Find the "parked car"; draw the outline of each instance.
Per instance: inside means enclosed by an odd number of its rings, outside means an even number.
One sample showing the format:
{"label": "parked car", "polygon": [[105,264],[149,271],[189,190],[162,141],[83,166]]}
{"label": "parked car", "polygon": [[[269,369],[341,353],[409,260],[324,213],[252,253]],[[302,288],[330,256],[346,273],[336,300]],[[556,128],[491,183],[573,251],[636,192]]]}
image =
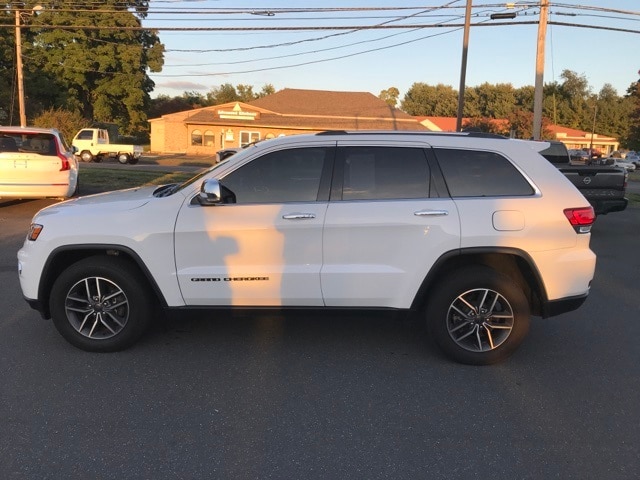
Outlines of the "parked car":
{"label": "parked car", "polygon": [[625,156],[624,161],[632,163],[637,168],[635,169],[640,168],[640,155],[639,155],[635,153],[630,153]]}
{"label": "parked car", "polygon": [[451,359],[468,364],[490,364],[506,359],[526,337],[531,316],[550,317],[578,308],[588,296],[597,258],[588,246],[595,212],[581,193],[556,168],[539,154],[549,143],[524,141],[480,133],[330,132],[277,138],[245,149],[182,184],[143,187],[70,200],[37,212],[18,256],[19,278],[24,298],[46,318],[50,318],[62,336],[79,349],[106,352],[130,347],[144,332],[160,306],[169,311],[205,309],[377,310],[420,314],[438,347]]}
{"label": "parked car", "polygon": [[18,198],[25,199],[54,197],[67,198],[73,196],[78,190],[78,164],[72,149],[65,141],[61,133],[54,129],[27,127],[0,127],[0,198]]}
{"label": "parked car", "polygon": [[609,166],[618,167],[623,168],[627,172],[632,172],[636,170],[636,165],[633,163],[625,159],[611,158],[607,158],[605,164]]}
{"label": "parked car", "polygon": [[216,152],[216,163],[219,163],[225,160],[231,156],[242,150],[242,148],[240,147],[230,147],[232,148],[228,148],[222,149]]}
{"label": "parked car", "polygon": [[574,165],[583,165],[587,164],[590,159],[588,152],[578,149],[572,149],[568,151],[570,158],[570,163]]}

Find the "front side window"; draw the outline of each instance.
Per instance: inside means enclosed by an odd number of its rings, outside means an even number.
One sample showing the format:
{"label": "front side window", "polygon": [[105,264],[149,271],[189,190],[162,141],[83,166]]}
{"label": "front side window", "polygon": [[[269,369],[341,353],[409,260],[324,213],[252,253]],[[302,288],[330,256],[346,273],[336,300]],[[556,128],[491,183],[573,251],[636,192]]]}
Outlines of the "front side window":
{"label": "front side window", "polygon": [[83,130],[77,135],[77,139],[80,140],[91,140],[93,137],[93,131],[89,130]]}
{"label": "front side window", "polygon": [[347,200],[409,199],[420,198],[425,198],[429,196],[429,169],[426,156],[423,150],[419,148],[391,147],[345,147],[339,150],[343,159],[344,171],[342,199]]}
{"label": "front side window", "polygon": [[266,154],[237,169],[226,176],[221,181],[222,186],[230,192],[237,204],[259,203],[309,202],[317,200],[324,164],[330,150],[326,148],[304,148],[283,150]]}
{"label": "front side window", "polygon": [[493,152],[455,149],[435,149],[434,152],[440,165],[447,186],[452,197],[478,197],[527,196],[535,194],[533,188],[511,162],[501,155]]}
{"label": "front side window", "polygon": [[194,146],[202,146],[203,144],[203,136],[201,131],[199,130],[194,130],[191,134],[191,145]]}

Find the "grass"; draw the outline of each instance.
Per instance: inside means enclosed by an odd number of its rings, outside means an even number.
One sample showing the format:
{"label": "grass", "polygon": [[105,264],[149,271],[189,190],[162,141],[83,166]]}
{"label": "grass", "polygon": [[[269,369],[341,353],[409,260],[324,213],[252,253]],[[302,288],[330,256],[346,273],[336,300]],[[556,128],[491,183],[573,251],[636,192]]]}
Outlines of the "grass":
{"label": "grass", "polygon": [[158,185],[182,182],[194,176],[194,172],[160,172],[136,170],[94,168],[96,169],[82,169],[80,172],[80,177],[81,194],[100,192],[124,189],[147,185]]}

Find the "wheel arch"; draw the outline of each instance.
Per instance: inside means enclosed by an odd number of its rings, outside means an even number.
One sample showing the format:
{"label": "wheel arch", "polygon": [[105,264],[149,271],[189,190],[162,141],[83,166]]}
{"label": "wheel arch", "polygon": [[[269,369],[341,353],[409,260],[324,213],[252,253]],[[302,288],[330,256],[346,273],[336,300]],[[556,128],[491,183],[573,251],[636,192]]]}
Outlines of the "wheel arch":
{"label": "wheel arch", "polygon": [[96,256],[115,256],[124,259],[134,266],[142,275],[146,279],[149,290],[158,300],[163,308],[167,306],[165,298],[150,272],[141,258],[130,248],[120,245],[75,245],[60,247],[54,250],[45,263],[38,290],[38,297],[42,316],[49,319],[51,315],[49,304],[49,298],[53,284],[62,271],[72,264],[89,257]]}
{"label": "wheel arch", "polygon": [[451,251],[444,254],[435,263],[423,281],[410,308],[415,311],[424,309],[429,301],[429,296],[434,286],[442,277],[465,267],[476,265],[486,266],[502,274],[507,276],[520,286],[528,300],[532,315],[543,316],[544,312],[544,307],[547,303],[547,295],[541,276],[532,259],[527,253],[519,249],[504,247],[490,247],[486,248],[478,247]]}

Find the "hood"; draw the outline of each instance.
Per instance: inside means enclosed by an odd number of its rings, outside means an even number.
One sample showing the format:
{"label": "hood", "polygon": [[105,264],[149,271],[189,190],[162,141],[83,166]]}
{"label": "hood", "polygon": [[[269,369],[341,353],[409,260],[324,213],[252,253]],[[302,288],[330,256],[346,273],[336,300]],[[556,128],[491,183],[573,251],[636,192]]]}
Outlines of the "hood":
{"label": "hood", "polygon": [[94,215],[104,212],[128,211],[142,207],[154,198],[153,193],[159,186],[145,186],[122,190],[74,198],[42,209],[37,215],[40,216],[57,214],[68,211],[71,207],[75,212],[88,209]]}

